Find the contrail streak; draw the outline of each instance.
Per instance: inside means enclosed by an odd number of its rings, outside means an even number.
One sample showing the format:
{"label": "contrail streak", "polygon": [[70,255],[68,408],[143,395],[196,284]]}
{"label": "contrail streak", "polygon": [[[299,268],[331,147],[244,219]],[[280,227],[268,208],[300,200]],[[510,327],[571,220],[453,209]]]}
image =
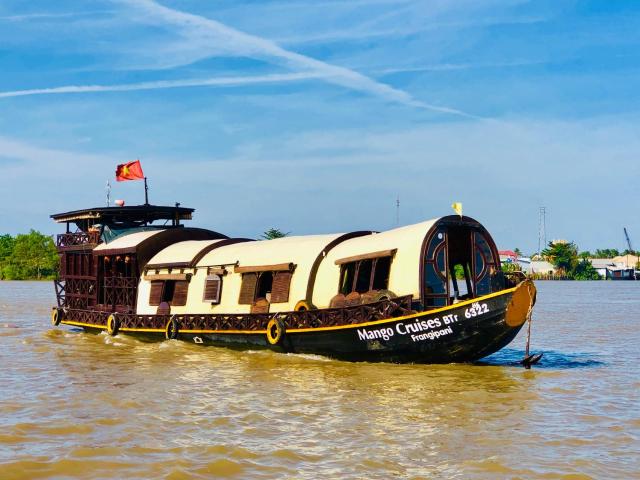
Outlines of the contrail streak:
{"label": "contrail streak", "polygon": [[193,87],[216,86],[237,86],[266,83],[273,83],[290,82],[321,78],[321,74],[314,72],[264,75],[251,77],[218,77],[202,79],[194,79],[155,81],[115,85],[104,85],[64,86],[51,88],[33,89],[0,92],[0,98],[4,98],[37,95],[107,92],[115,92]]}

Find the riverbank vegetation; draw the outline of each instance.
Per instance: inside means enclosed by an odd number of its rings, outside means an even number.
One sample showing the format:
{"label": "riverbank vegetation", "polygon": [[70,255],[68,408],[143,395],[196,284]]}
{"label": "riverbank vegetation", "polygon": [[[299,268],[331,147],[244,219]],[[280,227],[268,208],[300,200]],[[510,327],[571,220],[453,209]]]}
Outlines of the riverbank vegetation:
{"label": "riverbank vegetation", "polygon": [[[596,250],[594,255],[587,251],[583,252],[579,252],[577,245],[573,242],[549,242],[548,247],[541,252],[543,258],[555,266],[558,272],[553,275],[558,275],[564,279],[583,280],[598,280],[602,278],[592,264],[589,258],[611,258],[619,255],[619,251],[615,249],[600,249]],[[633,255],[635,252],[628,251]],[[627,254],[626,250],[623,254]]]}
{"label": "riverbank vegetation", "polygon": [[53,238],[32,229],[28,234],[19,234],[14,237],[8,234],[0,235],[0,280],[43,280],[56,278],[59,267],[59,259]]}
{"label": "riverbank vegetation", "polygon": [[584,257],[580,258],[576,244],[572,242],[550,242],[547,248],[543,250],[542,255],[569,279],[582,280],[597,280],[601,278],[596,270],[588,259]]}

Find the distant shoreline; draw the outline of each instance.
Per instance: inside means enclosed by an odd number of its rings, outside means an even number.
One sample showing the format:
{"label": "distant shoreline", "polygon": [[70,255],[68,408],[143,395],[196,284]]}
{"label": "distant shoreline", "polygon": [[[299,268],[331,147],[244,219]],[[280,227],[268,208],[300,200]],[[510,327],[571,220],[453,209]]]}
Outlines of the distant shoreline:
{"label": "distant shoreline", "polygon": [[55,280],[53,279],[44,279],[30,278],[28,279],[0,279],[0,283],[9,282],[18,282],[16,283],[23,282],[52,282]]}

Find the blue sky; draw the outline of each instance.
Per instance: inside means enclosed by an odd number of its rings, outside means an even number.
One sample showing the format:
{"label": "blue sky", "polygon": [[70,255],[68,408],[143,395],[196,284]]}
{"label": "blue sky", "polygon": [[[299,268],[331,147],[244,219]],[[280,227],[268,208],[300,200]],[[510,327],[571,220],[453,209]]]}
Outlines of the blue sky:
{"label": "blue sky", "polygon": [[237,236],[255,236],[272,226],[297,234],[390,228],[396,225],[395,199],[400,195],[400,223],[406,224],[451,213],[451,202],[462,201],[465,213],[484,222],[502,248],[537,249],[538,207],[547,206],[547,237],[575,240],[581,248],[624,247],[623,225],[640,246],[640,114],[640,3],[632,1],[457,1],[359,0],[199,1],[191,0],[1,1],[0,12],[0,232],[15,233],[35,228],[51,234],[57,231],[48,214],[104,204],[106,180],[112,179],[112,196],[134,204],[144,200],[141,182],[114,183],[115,164],[139,158],[149,179],[152,203],[172,204],[175,200],[197,209],[193,224]]}

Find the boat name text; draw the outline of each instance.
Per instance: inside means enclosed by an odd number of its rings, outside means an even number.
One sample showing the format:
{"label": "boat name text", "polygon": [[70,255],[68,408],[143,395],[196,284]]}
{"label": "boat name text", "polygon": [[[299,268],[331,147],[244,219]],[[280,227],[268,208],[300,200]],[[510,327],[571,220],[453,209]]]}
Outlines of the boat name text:
{"label": "boat name text", "polygon": [[402,336],[410,335],[412,341],[432,340],[453,333],[451,326],[459,321],[456,313],[426,320],[417,320],[411,323],[400,322],[395,324],[395,328],[389,327],[385,327],[371,330],[363,329],[357,329],[359,339],[364,341],[377,339],[381,339],[387,341],[396,334]]}

